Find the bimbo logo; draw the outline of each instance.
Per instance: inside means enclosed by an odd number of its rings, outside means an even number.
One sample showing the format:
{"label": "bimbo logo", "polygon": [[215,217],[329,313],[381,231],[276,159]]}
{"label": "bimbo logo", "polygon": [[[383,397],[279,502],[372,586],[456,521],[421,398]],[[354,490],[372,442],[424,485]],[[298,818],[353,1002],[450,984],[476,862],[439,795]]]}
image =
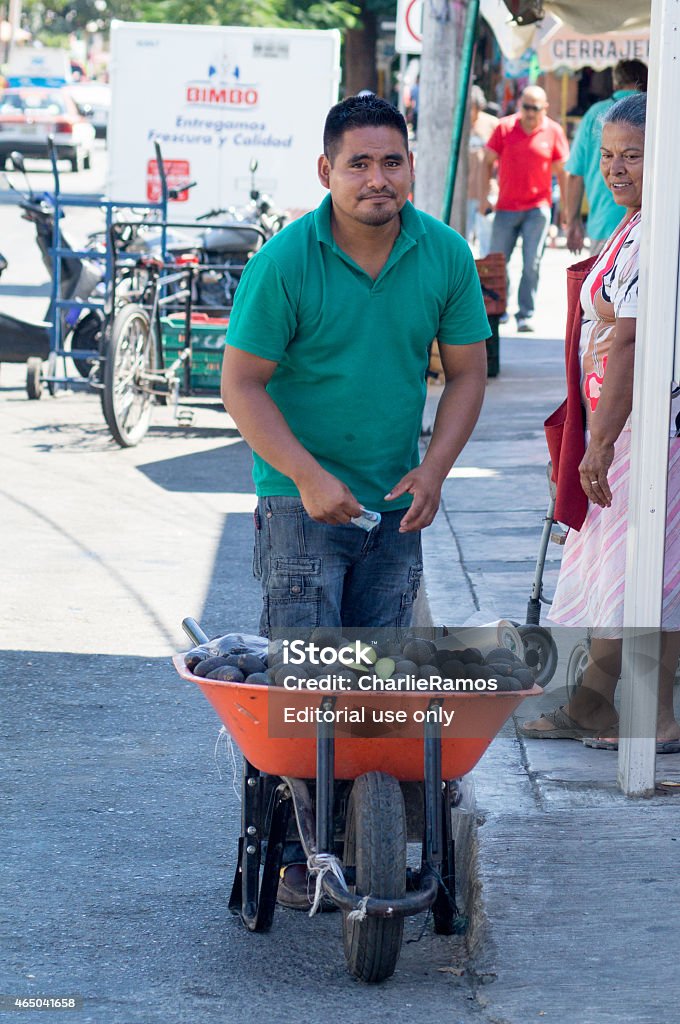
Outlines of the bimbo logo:
{"label": "bimbo logo", "polygon": [[225,57],[209,66],[207,80],[196,80],[186,83],[186,102],[192,105],[214,107],[225,109],[252,109],[257,105],[259,98],[259,91],[254,83],[242,83],[239,65],[232,66]]}

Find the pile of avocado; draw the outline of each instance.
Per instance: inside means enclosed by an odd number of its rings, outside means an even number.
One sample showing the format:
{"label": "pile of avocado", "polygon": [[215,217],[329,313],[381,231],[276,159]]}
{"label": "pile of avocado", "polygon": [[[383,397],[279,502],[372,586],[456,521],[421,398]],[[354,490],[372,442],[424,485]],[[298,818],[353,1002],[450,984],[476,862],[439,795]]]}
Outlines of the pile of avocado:
{"label": "pile of avocado", "polygon": [[358,684],[360,677],[373,676],[378,680],[398,681],[440,679],[490,681],[488,691],[517,691],[531,688],[536,677],[523,660],[507,648],[497,647],[483,655],[479,649],[471,647],[455,650],[439,647],[430,639],[410,634],[401,639],[396,637],[368,643],[346,639],[339,629],[319,627],[304,641],[273,640],[264,650],[265,641],[259,638],[258,654],[247,651],[245,643],[235,644],[233,633],[190,650],[184,657],[185,664],[194,675],[211,680],[252,685],[289,687],[291,679],[299,680],[299,688],[305,688],[307,682],[314,681],[314,689],[320,677],[333,673],[343,681],[343,689],[366,689]]}

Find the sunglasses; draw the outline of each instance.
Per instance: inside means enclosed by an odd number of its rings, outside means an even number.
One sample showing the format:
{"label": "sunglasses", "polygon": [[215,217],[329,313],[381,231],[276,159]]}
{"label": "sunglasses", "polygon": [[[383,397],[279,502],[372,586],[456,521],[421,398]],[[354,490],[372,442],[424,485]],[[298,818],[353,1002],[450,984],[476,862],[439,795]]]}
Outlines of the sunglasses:
{"label": "sunglasses", "polygon": [[543,110],[543,106],[533,105],[535,104],[522,103],[522,109],[528,111],[539,112]]}

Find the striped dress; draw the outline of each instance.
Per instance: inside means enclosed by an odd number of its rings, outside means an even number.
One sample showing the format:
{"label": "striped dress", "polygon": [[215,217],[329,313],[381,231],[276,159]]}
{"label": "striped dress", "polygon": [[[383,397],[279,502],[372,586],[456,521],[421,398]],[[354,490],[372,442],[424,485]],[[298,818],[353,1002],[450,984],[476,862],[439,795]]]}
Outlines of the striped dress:
{"label": "striped dress", "polygon": [[[608,476],[613,505],[605,510],[590,502],[585,521],[580,531],[570,530],[564,549],[559,578],[549,617],[554,624],[595,629],[600,637],[622,636],[631,445],[630,417],[615,445],[615,455]],[[581,366],[581,394],[586,413],[587,427],[598,402],[616,317],[637,317],[640,222],[639,212],[610,238],[582,286],[581,297],[583,316],[579,353]],[[663,612],[663,629],[680,631],[680,438],[673,437],[670,442]],[[673,403],[673,424],[680,410],[680,400]]]}

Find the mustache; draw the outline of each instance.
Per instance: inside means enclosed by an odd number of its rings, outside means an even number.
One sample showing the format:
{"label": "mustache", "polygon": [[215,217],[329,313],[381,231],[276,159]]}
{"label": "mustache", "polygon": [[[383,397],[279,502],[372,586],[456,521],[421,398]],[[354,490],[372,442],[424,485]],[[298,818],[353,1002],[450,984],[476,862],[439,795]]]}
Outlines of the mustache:
{"label": "mustache", "polygon": [[391,189],[386,188],[378,190],[371,190],[359,195],[359,199],[368,198],[373,198],[381,196],[385,196],[391,198],[396,198],[396,193]]}

